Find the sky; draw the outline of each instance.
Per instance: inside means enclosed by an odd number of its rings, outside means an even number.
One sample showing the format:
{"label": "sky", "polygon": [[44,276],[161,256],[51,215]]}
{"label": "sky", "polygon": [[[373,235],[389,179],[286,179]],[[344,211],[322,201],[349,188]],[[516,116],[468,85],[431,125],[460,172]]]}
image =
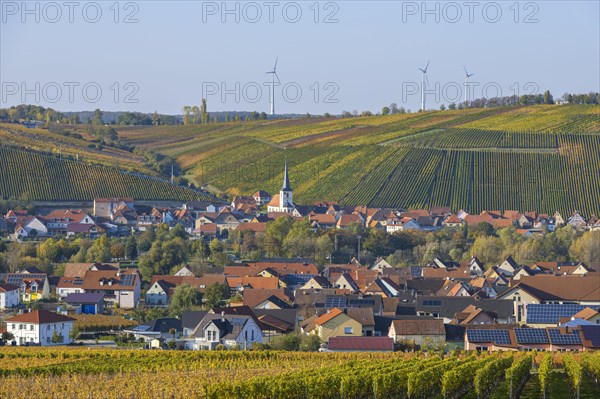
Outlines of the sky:
{"label": "sky", "polygon": [[600,1],[326,1],[66,1],[0,1],[0,107],[29,103],[64,111],[93,110],[155,112],[179,115],[184,105],[200,105],[202,97],[207,99],[208,111],[270,111],[271,75],[264,73],[273,69],[276,58],[278,83],[275,87],[275,113],[324,114],[369,110],[375,114],[391,102],[415,111],[421,106],[421,71],[427,63],[426,109],[438,109],[441,105],[464,100],[465,65],[469,74],[469,98],[542,93],[549,89],[557,98],[566,92],[580,93],[600,90]]}

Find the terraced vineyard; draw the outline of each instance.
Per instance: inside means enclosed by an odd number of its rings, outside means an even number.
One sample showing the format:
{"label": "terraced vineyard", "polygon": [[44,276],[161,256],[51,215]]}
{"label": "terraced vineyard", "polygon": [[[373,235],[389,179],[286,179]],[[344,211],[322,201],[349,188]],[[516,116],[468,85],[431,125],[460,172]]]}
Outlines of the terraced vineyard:
{"label": "terraced vineyard", "polygon": [[0,147],[0,197],[4,199],[24,197],[35,200],[75,200],[88,201],[98,197],[131,197],[142,200],[182,200],[209,199],[207,195],[200,192],[172,184],[168,181],[131,172],[125,172],[109,167],[96,166],[81,162],[66,160],[33,152],[14,149],[10,147]]}
{"label": "terraced vineyard", "polygon": [[290,175],[295,198],[298,203],[328,200],[349,204],[391,207],[415,207],[444,206],[476,212],[486,209],[514,209],[569,213],[576,209],[585,215],[600,214],[600,191],[597,178],[600,174],[600,107],[580,105],[543,106],[476,109],[340,119],[309,119],[227,123],[215,125],[122,128],[118,135],[128,143],[175,157],[189,178],[199,184],[207,184],[231,194],[250,194],[258,189],[277,192],[281,184],[282,166],[286,157],[290,164]]}
{"label": "terraced vineyard", "polygon": [[[60,348],[0,348],[0,398],[58,397],[113,398],[139,399],[143,398],[266,399],[276,398],[297,399],[342,399],[375,398],[379,399],[446,398],[510,398],[510,387],[515,398],[529,386],[533,363],[546,362],[546,357],[529,353],[501,353],[487,354],[465,353],[443,356],[394,353],[303,353],[261,351],[247,352],[237,351],[201,352],[179,351],[145,351]],[[597,397],[600,360],[599,354],[565,355],[556,354],[550,361],[550,368],[540,367],[538,380],[548,381],[564,371],[563,384],[558,388],[550,382],[544,386],[548,397],[573,397],[578,391],[582,399]]]}

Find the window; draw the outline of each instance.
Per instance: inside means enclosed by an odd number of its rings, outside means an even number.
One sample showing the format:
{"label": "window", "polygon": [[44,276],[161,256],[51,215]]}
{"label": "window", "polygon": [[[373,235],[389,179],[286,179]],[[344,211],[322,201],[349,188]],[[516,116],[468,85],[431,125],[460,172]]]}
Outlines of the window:
{"label": "window", "polygon": [[30,326],[30,331],[33,331],[34,330],[34,326],[32,323]]}
{"label": "window", "polygon": [[14,324],[12,324],[12,330],[15,330],[16,329],[16,325]]}
{"label": "window", "polygon": [[344,329],[344,333],[347,334],[353,334],[353,327],[345,327]]}

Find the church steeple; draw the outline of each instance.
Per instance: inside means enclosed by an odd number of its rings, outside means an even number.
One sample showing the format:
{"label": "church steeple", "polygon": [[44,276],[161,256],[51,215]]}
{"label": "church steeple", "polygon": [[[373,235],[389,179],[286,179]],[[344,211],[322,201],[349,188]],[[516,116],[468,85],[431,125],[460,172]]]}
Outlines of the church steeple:
{"label": "church steeple", "polygon": [[287,158],[285,161],[284,177],[283,180],[283,185],[281,191],[292,191],[289,180],[288,173],[288,169]]}

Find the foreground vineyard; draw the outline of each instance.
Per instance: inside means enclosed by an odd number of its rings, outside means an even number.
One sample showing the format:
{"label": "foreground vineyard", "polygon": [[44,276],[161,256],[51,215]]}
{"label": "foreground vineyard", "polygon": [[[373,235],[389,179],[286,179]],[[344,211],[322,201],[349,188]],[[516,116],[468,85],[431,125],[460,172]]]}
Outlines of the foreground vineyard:
{"label": "foreground vineyard", "polygon": [[600,106],[567,105],[493,108],[339,119],[330,118],[228,123],[210,126],[176,126],[125,128],[118,131],[124,142],[176,158],[190,179],[199,184],[208,184],[232,194],[250,194],[261,188],[273,193],[280,189],[283,160],[288,159],[295,200],[300,203],[328,200],[349,204],[365,204],[378,207],[411,207],[448,206],[473,212],[492,209],[536,210],[540,212],[570,214],[575,208],[587,216],[600,213],[600,193],[596,179],[600,172]]}
{"label": "foreground vineyard", "polygon": [[91,165],[81,162],[65,160],[32,152],[17,150],[7,147],[0,147],[0,198],[4,199],[25,197],[34,200],[77,200],[88,201],[100,197],[132,197],[138,200],[170,200],[177,199],[182,200],[209,199],[206,195],[187,188],[174,185],[166,181],[133,173],[123,172],[113,168]]}
{"label": "foreground vineyard", "polygon": [[[548,355],[525,353],[502,353],[488,354],[462,353],[444,356],[392,353],[341,353],[337,354],[276,352],[191,352],[103,350],[54,348],[0,348],[0,398],[46,397],[51,398],[188,398],[261,399],[277,398],[296,399],[409,398],[512,397],[502,389],[508,386],[512,388],[512,396],[516,398],[529,379],[531,370],[539,369],[535,381],[546,381],[557,372],[564,373],[569,395],[574,396],[579,390],[581,398],[592,397],[579,389],[583,380],[588,385],[600,379],[600,356],[596,354]],[[591,385],[590,393],[594,395],[599,387]],[[547,382],[543,389],[550,391]]]}

